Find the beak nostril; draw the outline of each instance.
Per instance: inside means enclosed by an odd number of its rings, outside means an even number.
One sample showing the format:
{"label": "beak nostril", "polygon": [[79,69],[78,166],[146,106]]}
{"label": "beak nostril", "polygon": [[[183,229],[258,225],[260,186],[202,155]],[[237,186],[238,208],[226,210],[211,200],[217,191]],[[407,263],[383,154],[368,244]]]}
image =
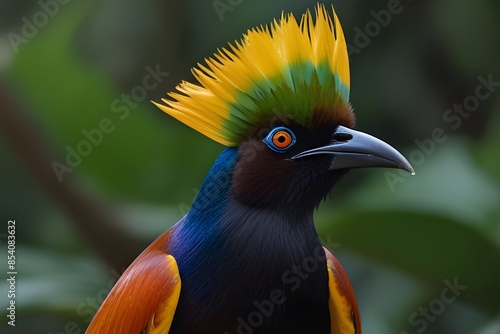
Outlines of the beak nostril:
{"label": "beak nostril", "polygon": [[343,142],[351,140],[354,137],[350,134],[346,133],[335,133],[333,136],[333,140],[337,142]]}

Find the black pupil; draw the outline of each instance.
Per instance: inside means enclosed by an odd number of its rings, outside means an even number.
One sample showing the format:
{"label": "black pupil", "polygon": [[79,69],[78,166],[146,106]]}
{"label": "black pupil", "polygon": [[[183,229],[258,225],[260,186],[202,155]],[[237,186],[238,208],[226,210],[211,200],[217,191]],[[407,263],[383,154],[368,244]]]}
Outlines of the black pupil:
{"label": "black pupil", "polygon": [[278,138],[278,142],[283,143],[286,141],[286,137],[284,135],[280,135]]}

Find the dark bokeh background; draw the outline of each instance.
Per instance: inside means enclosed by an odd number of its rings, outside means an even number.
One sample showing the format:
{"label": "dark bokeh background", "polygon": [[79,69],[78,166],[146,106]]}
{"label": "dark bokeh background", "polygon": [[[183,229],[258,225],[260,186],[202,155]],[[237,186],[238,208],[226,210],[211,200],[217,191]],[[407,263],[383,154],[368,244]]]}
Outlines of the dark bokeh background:
{"label": "dark bokeh background", "polygon": [[[91,317],[125,266],[149,243],[186,213],[205,174],[222,148],[156,109],[152,104],[183,79],[192,79],[189,69],[251,27],[268,23],[284,11],[300,15],[316,1],[142,1],[138,0],[68,1],[64,4],[51,0],[15,2],[2,0],[0,4],[0,174],[1,250],[6,254],[7,220],[17,220],[17,327],[6,326],[6,279],[0,279],[1,333],[83,333]],[[348,175],[318,211],[316,221],[322,238],[340,259],[350,275],[358,297],[365,334],[446,333],[500,334],[500,112],[500,2],[492,0],[379,1],[339,0],[335,3],[351,52],[351,94],[360,129],[388,141],[404,153],[417,170],[414,177],[387,170],[357,170]],[[6,273],[6,255],[2,257],[2,272]],[[53,170],[58,165],[60,177]]]}

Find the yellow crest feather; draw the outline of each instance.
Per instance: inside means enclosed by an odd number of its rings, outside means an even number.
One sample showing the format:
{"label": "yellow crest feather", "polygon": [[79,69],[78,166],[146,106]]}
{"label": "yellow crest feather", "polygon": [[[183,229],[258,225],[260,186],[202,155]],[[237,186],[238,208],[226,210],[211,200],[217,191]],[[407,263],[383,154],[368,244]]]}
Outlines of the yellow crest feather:
{"label": "yellow crest feather", "polygon": [[349,61],[345,39],[341,26],[333,8],[333,21],[323,4],[317,4],[315,21],[309,11],[302,15],[299,23],[292,14],[282,14],[279,22],[275,20],[271,25],[248,30],[241,41],[229,44],[229,48],[222,48],[210,58],[205,59],[206,65],[200,64],[192,71],[199,85],[184,81],[176,87],[176,92],[167,93],[170,99],[161,99],[165,104],[154,103],[163,111],[208,137],[226,146],[235,146],[265,120],[280,113],[291,116],[298,122],[307,123],[313,110],[318,107],[332,106],[331,112],[336,112],[334,106],[341,104],[348,105],[350,84],[349,71]]}

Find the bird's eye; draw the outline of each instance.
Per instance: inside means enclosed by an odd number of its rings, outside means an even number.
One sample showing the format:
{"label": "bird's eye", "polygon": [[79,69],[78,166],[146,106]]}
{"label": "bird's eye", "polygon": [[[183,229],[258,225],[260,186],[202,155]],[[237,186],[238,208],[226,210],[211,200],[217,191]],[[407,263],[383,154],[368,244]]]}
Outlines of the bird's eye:
{"label": "bird's eye", "polygon": [[270,132],[263,141],[269,146],[269,148],[276,152],[282,153],[292,146],[293,146],[296,140],[295,136],[293,132],[287,128],[283,127],[277,127]]}
{"label": "bird's eye", "polygon": [[286,149],[292,142],[292,137],[290,133],[286,131],[282,130],[280,130],[274,134],[272,138],[274,146],[275,146],[280,149]]}

